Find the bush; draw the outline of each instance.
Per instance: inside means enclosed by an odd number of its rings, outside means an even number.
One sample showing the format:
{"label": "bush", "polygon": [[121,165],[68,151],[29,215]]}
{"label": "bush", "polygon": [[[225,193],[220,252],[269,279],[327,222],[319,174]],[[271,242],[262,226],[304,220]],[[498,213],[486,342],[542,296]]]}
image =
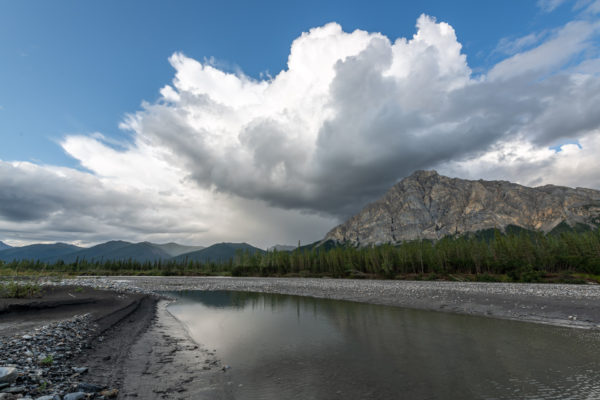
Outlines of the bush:
{"label": "bush", "polygon": [[21,283],[12,282],[4,284],[0,284],[0,298],[24,298],[37,296],[41,291],[41,286],[37,284],[27,283]]}

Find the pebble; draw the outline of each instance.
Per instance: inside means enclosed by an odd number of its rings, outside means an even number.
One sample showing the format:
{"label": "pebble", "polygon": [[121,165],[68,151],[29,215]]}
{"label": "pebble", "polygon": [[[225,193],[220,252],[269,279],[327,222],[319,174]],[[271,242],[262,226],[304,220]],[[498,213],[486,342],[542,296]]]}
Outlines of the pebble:
{"label": "pebble", "polygon": [[101,397],[102,396],[109,399],[117,397],[119,392],[117,389],[107,389],[100,392]]}
{"label": "pebble", "polygon": [[26,392],[27,388],[24,386],[12,386],[8,388],[1,390],[5,393],[18,394]]}
{"label": "pebble", "polygon": [[88,368],[86,367],[73,367],[73,371],[80,374],[84,373],[88,371]]}
{"label": "pebble", "polygon": [[[74,366],[70,365],[70,359],[81,352],[86,346],[93,336],[94,330],[90,315],[82,315],[65,320],[45,325],[32,331],[6,338],[0,339],[0,386],[0,394],[26,396],[31,399],[36,398],[57,400],[61,399],[60,394],[67,393],[72,386],[76,387],[79,382],[74,381],[78,375],[77,371],[83,372],[87,371],[87,367]],[[7,388],[5,383],[13,384]]]}
{"label": "pebble", "polygon": [[77,385],[77,390],[84,392],[91,393],[96,393],[101,391],[105,388],[103,387],[98,385],[82,382]]}
{"label": "pebble", "polygon": [[63,398],[63,400],[79,400],[84,399],[87,397],[86,393],[82,392],[74,392],[72,393],[66,394]]}
{"label": "pebble", "polygon": [[16,368],[12,367],[0,367],[0,383],[10,383],[16,380],[18,372]]}

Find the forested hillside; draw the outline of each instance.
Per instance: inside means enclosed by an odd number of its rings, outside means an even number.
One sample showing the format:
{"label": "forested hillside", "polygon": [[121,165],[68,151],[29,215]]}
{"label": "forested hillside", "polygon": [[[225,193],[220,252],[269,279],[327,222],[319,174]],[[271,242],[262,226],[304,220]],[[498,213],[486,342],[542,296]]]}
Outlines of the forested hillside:
{"label": "forested hillside", "polygon": [[177,258],[166,261],[142,262],[131,260],[112,260],[104,262],[89,262],[85,260],[72,263],[59,262],[51,264],[38,261],[16,261],[0,263],[0,271],[4,274],[29,273],[105,274],[109,275],[128,274],[155,275],[226,275],[249,276],[300,276],[394,278],[399,279],[448,279],[457,274],[466,279],[485,280],[532,281],[553,281],[567,275],[571,277],[583,274],[594,281],[600,274],[600,230],[582,232],[570,231],[557,234],[547,234],[522,230],[504,234],[496,229],[467,237],[449,237],[436,241],[424,240],[367,247],[339,246],[309,246],[291,251],[255,252],[239,249],[234,256],[219,263]]}

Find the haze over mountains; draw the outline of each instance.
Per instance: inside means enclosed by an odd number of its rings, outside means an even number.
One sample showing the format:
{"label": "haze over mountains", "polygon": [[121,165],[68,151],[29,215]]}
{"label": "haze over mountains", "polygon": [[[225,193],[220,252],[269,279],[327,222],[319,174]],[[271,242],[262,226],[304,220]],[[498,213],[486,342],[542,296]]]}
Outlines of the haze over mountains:
{"label": "haze over mountains", "polygon": [[436,240],[448,235],[456,235],[496,228],[501,229],[511,226],[548,233],[559,227],[579,229],[596,229],[600,224],[600,191],[581,188],[572,188],[550,185],[532,188],[505,181],[474,181],[442,176],[435,171],[417,171],[410,176],[397,183],[380,199],[368,205],[364,209],[344,223],[331,230],[324,239],[358,246],[385,243],[396,243],[408,240],[421,239]]}
{"label": "haze over mountains", "polygon": [[63,243],[47,244],[37,244],[20,247],[7,247],[0,251],[0,260],[9,262],[15,260],[38,260],[42,262],[53,263],[61,260],[66,263],[72,263],[78,260],[96,261],[121,260],[130,260],[140,262],[151,262],[161,260],[166,260],[211,262],[224,262],[235,256],[236,251],[262,252],[264,251],[245,243],[219,243],[205,248],[201,246],[186,246],[175,243],[157,244],[148,242],[132,243],[124,241],[111,241],[88,248],[84,248]]}

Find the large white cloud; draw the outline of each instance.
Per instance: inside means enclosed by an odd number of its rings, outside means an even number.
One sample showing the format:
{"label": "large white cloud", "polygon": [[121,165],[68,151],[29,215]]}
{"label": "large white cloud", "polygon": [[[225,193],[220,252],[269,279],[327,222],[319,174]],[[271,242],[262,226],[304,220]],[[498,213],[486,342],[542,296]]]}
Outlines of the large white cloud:
{"label": "large white cloud", "polygon": [[[88,172],[18,163],[0,163],[0,179],[10,176],[12,198],[0,198],[0,231],[49,237],[65,236],[93,241],[111,237],[208,243],[219,240],[247,240],[261,245],[319,238],[336,220],[351,214],[386,191],[393,183],[415,170],[436,167],[442,172],[462,177],[510,179],[529,184],[556,183],[600,188],[597,174],[600,150],[600,64],[597,47],[600,25],[595,18],[583,17],[553,31],[533,32],[528,40],[502,44],[511,55],[482,75],[473,75],[452,26],[424,15],[418,19],[416,35],[392,41],[381,34],[357,30],[348,34],[335,22],[308,31],[292,42],[287,68],[271,78],[256,80],[239,73],[229,73],[176,52],[169,60],[176,72],[172,84],[160,89],[160,99],[129,115],[120,126],[132,133],[133,143],[111,146],[100,134],[69,136],[61,144]],[[566,144],[561,152],[550,151],[549,146],[578,140],[582,147]],[[35,185],[37,181],[50,182],[47,187]],[[548,11],[559,2],[546,2]]]}
{"label": "large white cloud", "polygon": [[353,212],[383,192],[399,178],[417,169],[471,156],[492,148],[496,143],[519,139],[545,147],[557,141],[581,137],[600,125],[600,81],[595,73],[566,73],[565,66],[590,61],[589,53],[598,35],[600,22],[585,20],[574,21],[546,35],[546,40],[530,50],[515,54],[494,66],[487,74],[473,77],[452,26],[424,15],[417,20],[417,33],[410,39],[400,38],[392,42],[384,35],[357,30],[348,34],[334,23],[310,30],[292,43],[287,68],[271,79],[257,81],[240,74],[227,73],[177,53],[169,59],[177,72],[173,84],[163,88],[161,100],[130,116],[122,126],[133,131],[138,141],[152,147],[170,150],[164,157],[169,163],[189,172],[189,177],[202,186],[245,198],[262,200],[276,207],[300,209],[343,217]]}

